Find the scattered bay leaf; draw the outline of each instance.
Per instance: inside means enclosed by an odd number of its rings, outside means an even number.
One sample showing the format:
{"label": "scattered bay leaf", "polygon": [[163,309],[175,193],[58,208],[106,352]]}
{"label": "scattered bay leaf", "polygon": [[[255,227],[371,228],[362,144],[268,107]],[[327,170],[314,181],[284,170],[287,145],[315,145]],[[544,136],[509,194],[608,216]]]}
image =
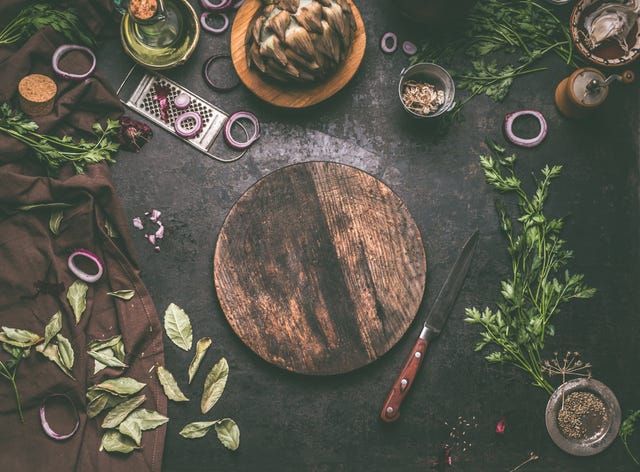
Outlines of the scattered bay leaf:
{"label": "scattered bay leaf", "polygon": [[40,353],[49,360],[56,364],[64,373],[74,380],[75,380],[71,372],[62,361],[60,357],[59,349],[58,344],[51,343],[45,347],[42,343],[36,346],[36,351]]}
{"label": "scattered bay leaf", "polygon": [[105,417],[101,426],[104,429],[116,428],[126,417],[143,403],[146,399],[146,395],[142,394],[141,395],[131,398],[115,406]]}
{"label": "scattered bay leaf", "polygon": [[192,382],[193,378],[197,372],[201,362],[212,343],[211,338],[205,337],[199,340],[196,345],[196,351],[195,355],[190,364],[188,370],[188,380],[189,384]]}
{"label": "scattered bay leaf", "polygon": [[46,347],[53,338],[61,331],[62,325],[62,314],[60,310],[53,315],[45,327],[44,347]]}
{"label": "scattered bay leaf", "polygon": [[131,438],[120,433],[118,430],[113,429],[111,430],[107,430],[103,435],[100,447],[100,451],[104,450],[108,452],[118,452],[126,454],[140,448]]}
{"label": "scattered bay leaf", "polygon": [[117,335],[110,338],[104,340],[96,339],[92,340],[87,346],[89,350],[100,350],[112,347],[121,342],[122,337],[121,335]]}
{"label": "scattered bay leaf", "polygon": [[119,378],[109,379],[104,381],[92,387],[97,390],[103,390],[120,396],[127,395],[132,395],[137,393],[147,385],[129,377],[117,377]]}
{"label": "scattered bay leaf", "polygon": [[78,279],[69,286],[67,293],[67,298],[71,306],[75,316],[76,324],[78,324],[86,308],[86,296],[88,289],[88,285],[83,281]]}
{"label": "scattered bay leaf", "polygon": [[30,331],[21,329],[11,328],[3,326],[0,335],[2,336],[1,341],[19,347],[28,347],[37,344],[44,339],[39,335]]}
{"label": "scattered bay leaf", "polygon": [[163,424],[169,421],[169,418],[155,411],[149,410],[142,408],[138,408],[126,417],[127,418],[118,425],[118,431],[130,437],[140,446],[142,431],[154,429]]}
{"label": "scattered bay leaf", "polygon": [[53,210],[50,217],[49,224],[50,229],[53,234],[57,236],[59,233],[60,225],[63,219],[64,213],[62,209],[58,208]]}
{"label": "scattered bay leaf", "polygon": [[234,451],[238,449],[240,442],[240,431],[235,421],[229,418],[225,418],[216,422],[214,426],[219,440],[227,449]]}
{"label": "scattered bay leaf", "polygon": [[182,436],[188,439],[194,439],[204,437],[208,433],[212,426],[216,424],[217,421],[202,421],[200,422],[193,422],[186,425],[183,428],[179,433]]}
{"label": "scattered bay leaf", "polygon": [[[129,367],[116,356],[112,348],[108,348],[103,350],[95,351],[87,351],[88,355],[92,357],[96,361],[101,364],[103,369],[105,366],[120,368],[124,368]],[[98,369],[97,371],[102,370]]]}
{"label": "scattered bay leaf", "polygon": [[131,300],[135,295],[135,290],[117,290],[119,291],[107,292],[107,296],[108,295],[125,300]]}
{"label": "scattered bay leaf", "polygon": [[190,351],[192,344],[192,328],[189,317],[183,309],[173,303],[171,303],[165,311],[164,323],[164,327],[167,335],[175,345],[186,351]]}
{"label": "scattered bay leaf", "polygon": [[165,394],[169,399],[177,402],[190,401],[183,393],[180,389],[173,375],[166,368],[162,366],[158,366],[157,371],[157,375],[159,380],[163,387]]}
{"label": "scattered bay leaf", "polygon": [[109,219],[105,219],[104,227],[106,232],[109,237],[114,238],[118,238],[119,234],[111,223]]}
{"label": "scattered bay leaf", "polygon": [[59,332],[56,336],[58,343],[58,350],[60,359],[63,364],[67,369],[71,370],[73,366],[75,358],[73,348],[69,340],[61,334]]}
{"label": "scattered bay leaf", "polygon": [[221,396],[225,388],[229,372],[228,364],[224,356],[217,364],[212,367],[205,380],[202,398],[201,401],[201,411],[204,415],[212,408]]}

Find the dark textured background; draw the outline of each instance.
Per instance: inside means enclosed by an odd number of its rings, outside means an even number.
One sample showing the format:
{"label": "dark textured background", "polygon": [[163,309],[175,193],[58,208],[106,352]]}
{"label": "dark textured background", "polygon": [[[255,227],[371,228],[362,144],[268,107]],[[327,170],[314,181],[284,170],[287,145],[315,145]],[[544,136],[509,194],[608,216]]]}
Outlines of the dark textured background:
{"label": "dark textured background", "polygon": [[[228,51],[229,32],[219,37],[204,34],[196,52],[186,65],[167,74],[229,113],[242,109],[252,110],[261,120],[262,136],[243,159],[231,164],[216,163],[157,127],[153,139],[138,156],[122,153],[113,170],[115,184],[130,218],[154,207],[162,211],[167,236],[158,254],[132,226],[145,281],[161,314],[171,301],[183,307],[191,317],[196,337],[209,336],[215,342],[192,386],[183,388],[189,397],[199,398],[203,373],[222,355],[229,359],[230,375],[225,394],[206,418],[233,417],[241,428],[241,447],[236,453],[226,451],[211,432],[205,439],[186,440],[177,435],[185,423],[203,419],[197,399],[185,404],[171,403],[164,467],[165,471],[343,471],[429,470],[460,417],[478,425],[467,430],[470,448],[455,447],[453,471],[509,471],[534,451],[541,459],[526,466],[526,471],[621,471],[634,469],[619,440],[598,457],[576,458],[563,453],[549,439],[543,422],[547,395],[529,384],[529,378],[509,367],[490,366],[473,348],[478,339],[477,328],[463,323],[464,307],[492,305],[497,299],[500,280],[509,274],[504,241],[499,233],[493,203],[495,195],[485,183],[478,161],[486,136],[500,140],[504,114],[524,108],[538,108],[547,118],[550,133],[541,146],[532,150],[516,149],[522,178],[548,164],[564,164],[563,176],[553,184],[547,211],[553,216],[570,214],[564,235],[575,252],[574,271],[585,273],[587,283],[599,289],[594,299],[567,304],[556,321],[556,336],[547,341],[548,352],[578,350],[593,366],[594,377],[608,384],[619,398],[623,411],[640,408],[637,341],[640,331],[638,320],[638,86],[613,86],[607,103],[587,122],[572,122],[561,117],[554,107],[553,90],[571,71],[558,61],[549,60],[550,70],[518,80],[503,104],[477,97],[464,108],[464,120],[439,137],[428,123],[407,118],[397,99],[397,79],[408,59],[400,52],[387,57],[378,50],[378,38],[386,31],[397,31],[401,39],[416,39],[425,29],[412,27],[393,10],[391,2],[358,2],[368,37],[365,58],[355,78],[338,95],[308,110],[289,111],[272,108],[241,87],[226,95],[209,91],[201,76],[201,65],[210,55]],[[291,374],[265,363],[242,344],[229,327],[219,307],[212,281],[212,261],[217,233],[234,201],[259,178],[290,163],[324,159],[352,165],[381,179],[405,200],[423,235],[427,256],[427,292],[416,321],[394,349],[370,366],[345,375],[314,378]],[[378,420],[378,410],[464,240],[477,227],[481,233],[479,247],[464,288],[442,336],[434,342],[398,422],[389,426]],[[99,68],[117,86],[131,64],[114,39],[100,48]],[[183,377],[191,356],[166,341],[166,365],[179,377]],[[493,430],[501,415],[507,418],[506,434],[498,437]],[[640,435],[634,437],[635,452],[640,452]]]}

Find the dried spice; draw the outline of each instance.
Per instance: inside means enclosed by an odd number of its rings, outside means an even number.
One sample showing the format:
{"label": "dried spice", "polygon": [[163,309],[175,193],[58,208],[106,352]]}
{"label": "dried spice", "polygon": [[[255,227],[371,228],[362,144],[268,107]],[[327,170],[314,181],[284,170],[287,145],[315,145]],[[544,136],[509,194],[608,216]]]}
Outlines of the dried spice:
{"label": "dried spice", "polygon": [[158,9],[158,5],[157,0],[131,0],[129,4],[129,13],[134,17],[140,20],[148,20],[154,16]]}
{"label": "dried spice", "polygon": [[88,285],[84,282],[80,280],[76,280],[68,289],[67,294],[67,298],[71,306],[75,316],[76,324],[78,324],[86,308],[86,297],[88,289]]}
{"label": "dried spice", "polygon": [[201,410],[203,414],[206,414],[215,404],[221,396],[225,388],[229,372],[228,364],[224,356],[210,371],[205,380],[204,388],[201,403]]}
{"label": "dried spice", "polygon": [[164,392],[168,399],[178,402],[185,402],[189,400],[184,394],[179,387],[172,373],[163,366],[159,366],[157,369],[157,376],[164,390]]}
{"label": "dried spice", "polygon": [[532,451],[531,451],[528,458],[514,468],[509,471],[510,472],[514,472],[520,469],[530,462],[538,460],[540,457]]}
{"label": "dried spice", "polygon": [[564,398],[564,403],[557,416],[558,425],[564,436],[570,439],[588,439],[601,432],[608,421],[609,417],[606,406],[602,399],[594,393],[586,391],[577,391],[571,393]]}
{"label": "dried spice", "polygon": [[216,430],[217,436],[221,443],[228,449],[234,451],[238,449],[240,442],[240,431],[235,421],[229,418],[219,419],[220,420],[211,421],[195,422],[185,425],[179,434],[187,439],[195,439],[203,437],[207,434],[212,427]]}
{"label": "dried spice", "polygon": [[171,303],[165,311],[164,322],[165,331],[170,340],[177,346],[183,350],[188,351],[191,349],[193,337],[191,323],[189,317],[183,309],[173,303]]}
{"label": "dried spice", "polygon": [[146,124],[125,116],[120,117],[120,127],[116,136],[122,150],[138,153],[143,146],[148,142],[149,142],[153,135],[152,129]]}
{"label": "dried spice", "polygon": [[542,370],[550,376],[558,375],[562,375],[562,383],[566,383],[566,377],[569,375],[591,378],[590,363],[584,363],[580,358],[580,352],[575,352],[567,351],[562,361],[558,359],[558,352],[554,352],[554,359],[544,361]]}
{"label": "dried spice", "polygon": [[211,338],[205,337],[199,340],[196,345],[196,353],[189,366],[188,371],[188,378],[189,384],[192,382],[193,378],[197,372],[200,365],[208,349],[212,343]]}
{"label": "dried spice", "polygon": [[414,80],[407,80],[404,84],[401,97],[404,104],[407,109],[421,115],[428,115],[438,110],[445,102],[444,90],[439,90],[432,84],[425,82],[421,82]]}

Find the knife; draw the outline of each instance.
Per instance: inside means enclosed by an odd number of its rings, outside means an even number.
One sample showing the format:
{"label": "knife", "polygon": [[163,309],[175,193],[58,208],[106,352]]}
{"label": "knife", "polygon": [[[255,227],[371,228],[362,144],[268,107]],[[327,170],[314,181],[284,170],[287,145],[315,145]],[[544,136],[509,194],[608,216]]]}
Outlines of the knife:
{"label": "knife", "polygon": [[426,352],[429,342],[440,333],[456,300],[458,294],[464,283],[478,240],[478,229],[465,242],[462,250],[439,293],[427,317],[422,330],[417,340],[405,362],[400,373],[392,386],[381,410],[380,417],[385,422],[393,422],[399,418],[399,410],[403,400],[409,391],[415,379]]}

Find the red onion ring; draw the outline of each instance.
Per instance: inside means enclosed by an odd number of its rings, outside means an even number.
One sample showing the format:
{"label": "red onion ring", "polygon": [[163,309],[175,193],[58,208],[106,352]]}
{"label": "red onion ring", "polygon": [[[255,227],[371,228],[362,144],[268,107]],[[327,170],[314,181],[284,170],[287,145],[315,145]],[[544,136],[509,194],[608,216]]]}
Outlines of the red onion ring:
{"label": "red onion ring", "polygon": [[[380,44],[380,49],[385,53],[389,54],[393,53],[397,49],[398,43],[397,35],[392,32],[387,32],[381,37]],[[387,45],[388,40],[391,40],[391,46]]]}
{"label": "red onion ring", "polygon": [[191,97],[186,93],[183,92],[179,94],[174,98],[174,104],[177,109],[187,109],[191,102]]}
{"label": "red onion ring", "polygon": [[418,50],[417,46],[412,42],[407,40],[402,43],[402,49],[405,54],[409,56],[412,56],[416,54]]}
{"label": "red onion ring", "polygon": [[213,12],[220,11],[224,10],[230,6],[233,0],[220,0],[216,2],[215,0],[200,0],[203,9]]}
{"label": "red onion ring", "polygon": [[[54,440],[63,441],[73,436],[79,428],[80,421],[77,409],[72,400],[66,394],[54,394],[44,400],[40,408],[40,419],[42,427],[45,433]],[[75,415],[76,422],[72,431],[66,434],[60,434],[54,431],[50,426],[46,418],[46,405],[49,400],[56,397],[61,397],[67,400],[72,407]]]}
{"label": "red onion ring", "polygon": [[[211,79],[208,72],[211,65],[214,61],[221,59],[227,59],[231,60],[231,56],[228,54],[219,54],[210,57],[203,65],[202,74],[205,81],[209,86],[209,87],[218,92],[227,92],[232,90],[240,84],[240,80],[236,73],[236,82],[226,87],[215,84]],[[232,66],[231,70],[235,73],[235,70]]]}
{"label": "red onion ring", "polygon": [[[503,126],[503,130],[506,137],[510,142],[518,146],[525,147],[534,147],[540,144],[545,138],[547,134],[547,123],[543,115],[539,111],[533,110],[523,110],[511,113],[510,113],[505,116],[505,120]],[[535,138],[522,138],[515,135],[512,128],[515,120],[522,116],[532,116],[537,119],[540,127],[540,132]]]}
{"label": "red onion ring", "polygon": [[[201,14],[200,18],[200,22],[203,29],[213,34],[220,34],[224,32],[229,28],[230,22],[228,15],[226,13],[215,11],[206,11]],[[213,27],[208,24],[207,20],[211,15],[219,17],[223,19],[223,25],[218,28]]]}
{"label": "red onion ring", "polygon": [[[68,259],[68,266],[72,273],[85,282],[92,283],[97,282],[102,277],[104,270],[104,266],[102,261],[96,254],[84,249],[78,249],[71,254]],[[88,274],[76,266],[74,259],[79,256],[90,260],[97,266],[98,270],[96,274]]]}
{"label": "red onion ring", "polygon": [[[176,133],[180,136],[184,138],[191,138],[197,135],[201,130],[203,126],[203,120],[201,115],[196,112],[192,111],[187,112],[183,113],[176,118],[174,122],[174,126]],[[190,119],[195,120],[195,126],[191,129],[189,129],[184,126],[184,122]]]}
{"label": "red onion ring", "polygon": [[[65,79],[74,80],[81,80],[86,78],[92,74],[96,67],[96,57],[92,50],[84,46],[72,44],[66,44],[58,47],[55,51],[52,57],[52,67],[56,75]],[[67,53],[75,50],[81,51],[89,55],[92,61],[90,68],[84,74],[76,74],[60,70],[59,63],[63,56]]]}
{"label": "red onion ring", "polygon": [[[224,138],[228,145],[234,149],[239,150],[243,150],[247,148],[259,138],[260,132],[258,119],[253,113],[246,111],[240,111],[231,115],[226,122],[224,129]],[[247,141],[243,142],[240,142],[234,139],[231,133],[231,129],[234,123],[240,119],[247,119],[254,125],[254,131],[252,136],[248,136]]]}

